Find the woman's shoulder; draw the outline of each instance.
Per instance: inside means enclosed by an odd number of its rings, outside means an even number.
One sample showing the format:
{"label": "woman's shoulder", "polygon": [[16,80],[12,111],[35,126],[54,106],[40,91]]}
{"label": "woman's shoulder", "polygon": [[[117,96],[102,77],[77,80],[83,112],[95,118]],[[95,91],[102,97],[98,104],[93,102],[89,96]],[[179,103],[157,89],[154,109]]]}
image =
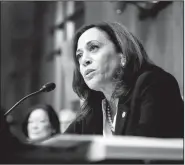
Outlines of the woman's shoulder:
{"label": "woman's shoulder", "polygon": [[177,85],[177,82],[174,76],[161,68],[156,66],[153,66],[148,69],[142,72],[138,77],[136,81],[136,86],[146,86],[158,83],[162,84],[169,83],[167,84],[171,83]]}

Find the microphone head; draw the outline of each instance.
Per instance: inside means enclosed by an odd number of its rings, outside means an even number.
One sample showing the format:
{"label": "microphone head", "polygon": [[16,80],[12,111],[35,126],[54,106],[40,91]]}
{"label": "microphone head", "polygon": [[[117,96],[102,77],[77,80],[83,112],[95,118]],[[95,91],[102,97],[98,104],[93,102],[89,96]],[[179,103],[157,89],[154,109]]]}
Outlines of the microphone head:
{"label": "microphone head", "polygon": [[41,89],[40,90],[40,91],[45,92],[49,92],[55,89],[56,86],[55,83],[48,83],[44,85],[43,85]]}

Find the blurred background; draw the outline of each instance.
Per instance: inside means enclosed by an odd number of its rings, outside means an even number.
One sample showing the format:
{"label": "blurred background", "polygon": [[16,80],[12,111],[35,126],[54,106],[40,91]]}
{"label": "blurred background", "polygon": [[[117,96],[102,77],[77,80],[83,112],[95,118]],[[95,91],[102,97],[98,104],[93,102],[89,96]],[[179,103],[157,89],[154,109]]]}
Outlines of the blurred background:
{"label": "blurred background", "polygon": [[[73,64],[72,59],[72,39],[75,33],[82,25],[103,20],[112,21],[117,21],[122,23],[134,34],[141,40],[149,56],[154,62],[157,65],[174,75],[179,84],[182,96],[183,97],[183,14],[184,1],[178,1],[111,1],[40,1],[14,2],[2,1],[1,4],[1,110],[4,112],[10,108],[19,100],[26,95],[39,89],[44,84],[48,82],[54,82],[57,88],[51,92],[38,95],[30,98],[16,108],[11,114],[6,117],[11,126],[11,130],[17,137],[22,138],[20,126],[26,112],[29,107],[39,103],[48,104],[52,105],[62,120],[62,112],[71,110],[75,113],[80,109],[80,101],[76,94],[72,91]],[[61,129],[64,130],[63,126],[61,121]]]}

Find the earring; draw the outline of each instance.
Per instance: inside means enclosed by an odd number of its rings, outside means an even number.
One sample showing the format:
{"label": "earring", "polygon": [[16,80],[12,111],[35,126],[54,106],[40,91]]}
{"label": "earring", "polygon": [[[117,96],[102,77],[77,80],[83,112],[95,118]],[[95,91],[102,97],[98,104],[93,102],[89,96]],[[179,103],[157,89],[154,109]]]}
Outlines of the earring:
{"label": "earring", "polygon": [[125,67],[126,61],[126,57],[125,56],[121,56],[121,66],[124,67]]}

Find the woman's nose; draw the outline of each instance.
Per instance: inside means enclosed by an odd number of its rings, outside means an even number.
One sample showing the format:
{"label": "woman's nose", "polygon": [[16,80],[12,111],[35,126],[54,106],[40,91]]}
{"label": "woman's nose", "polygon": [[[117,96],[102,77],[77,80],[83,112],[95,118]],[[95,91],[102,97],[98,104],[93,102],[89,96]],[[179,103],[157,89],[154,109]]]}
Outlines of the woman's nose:
{"label": "woman's nose", "polygon": [[89,59],[85,59],[83,63],[84,66],[87,66],[93,62]]}
{"label": "woman's nose", "polygon": [[82,62],[83,66],[87,66],[92,63],[92,59],[87,55],[87,52],[85,55],[85,52],[82,60]]}
{"label": "woman's nose", "polygon": [[81,64],[85,67],[92,63],[92,59],[90,53],[86,51],[84,51],[81,61]]}
{"label": "woman's nose", "polygon": [[38,129],[38,124],[34,123],[36,124],[32,124],[32,129]]}

